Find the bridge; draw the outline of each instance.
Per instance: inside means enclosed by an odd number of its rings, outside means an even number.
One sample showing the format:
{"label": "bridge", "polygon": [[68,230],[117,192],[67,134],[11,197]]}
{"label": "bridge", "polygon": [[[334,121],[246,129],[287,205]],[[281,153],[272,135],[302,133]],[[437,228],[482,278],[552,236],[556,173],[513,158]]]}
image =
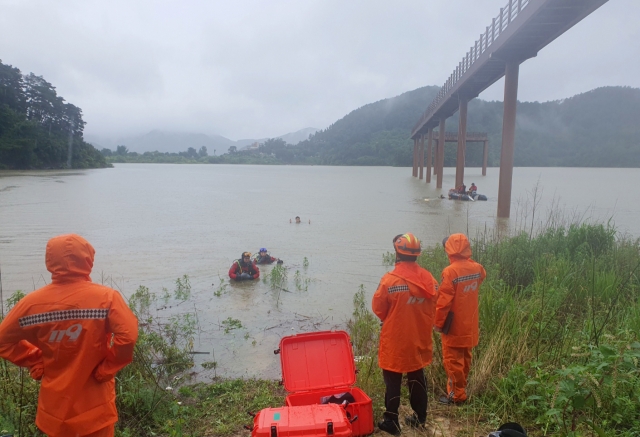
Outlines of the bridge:
{"label": "bridge", "polygon": [[[423,136],[417,143],[414,143],[413,170],[413,176],[423,179],[423,173],[425,158],[424,149],[425,145]],[[467,132],[465,143],[472,142],[483,142],[483,160],[482,175],[485,177],[488,158],[488,137],[487,133],[481,132]],[[439,138],[434,138],[432,134],[429,138],[426,153],[427,160],[426,180],[427,184],[431,182],[432,153],[432,144],[435,142],[437,148]],[[445,142],[451,142],[458,143],[458,134],[453,132],[445,132]],[[434,167],[434,174],[438,173],[436,167]]]}
{"label": "bridge", "polygon": [[[468,102],[501,78],[505,76],[503,122],[497,216],[507,218],[510,214],[511,194],[513,167],[517,94],[518,85],[519,65],[526,60],[535,57],[539,51],[609,0],[508,0],[507,4],[485,29],[456,67],[413,129],[411,135],[414,142],[414,166],[413,175],[417,177],[416,162],[420,157],[420,148],[424,149],[424,140],[428,137],[427,172],[429,177],[431,159],[430,146],[436,134],[438,139],[435,153],[434,172],[437,176],[437,188],[442,188],[442,171],[444,164],[444,144],[446,140],[446,119],[459,111],[458,144],[456,163],[456,187],[464,181],[464,160],[467,137],[466,128]],[[438,132],[433,132],[437,126]]]}

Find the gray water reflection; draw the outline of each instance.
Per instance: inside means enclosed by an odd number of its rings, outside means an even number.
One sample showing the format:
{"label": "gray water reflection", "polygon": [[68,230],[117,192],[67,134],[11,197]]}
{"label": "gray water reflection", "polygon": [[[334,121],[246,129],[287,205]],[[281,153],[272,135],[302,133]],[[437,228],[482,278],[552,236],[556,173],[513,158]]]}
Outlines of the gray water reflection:
{"label": "gray water reflection", "polygon": [[[282,335],[297,332],[344,327],[352,312],[352,297],[362,283],[370,298],[386,268],[382,264],[382,253],[392,250],[391,238],[398,233],[412,231],[423,240],[423,245],[435,245],[450,232],[482,233],[494,231],[499,169],[491,168],[485,178],[477,168],[466,169],[466,183],[475,182],[490,201],[469,203],[437,199],[441,191],[410,176],[409,168],[369,167],[176,165],[148,165],[122,164],[113,169],[41,172],[0,172],[0,263],[5,296],[18,289],[30,291],[50,280],[43,263],[46,240],[57,234],[75,232],[85,236],[97,249],[93,280],[107,283],[128,296],[141,284],[162,295],[162,286],[172,290],[176,278],[188,274],[192,285],[192,300],[160,311],[163,318],[182,311],[197,312],[200,329],[195,349],[215,352],[219,375],[253,375],[275,377],[279,372],[279,361],[272,353]],[[563,169],[515,168],[514,175],[512,218],[506,224],[509,228],[520,227],[533,216],[525,204],[532,202],[531,190],[537,183],[542,196],[535,215],[542,221],[550,204],[558,204],[571,214],[604,221],[612,217],[622,231],[638,236],[640,204],[627,201],[628,195],[618,195],[623,187],[640,185],[640,169]],[[285,261],[289,278],[288,292],[273,290],[263,282],[231,284],[219,298],[214,295],[233,260],[246,250],[253,252],[263,246]],[[229,317],[240,320],[244,327],[226,334],[220,325]],[[307,291],[296,290],[293,281],[296,270],[309,281]],[[454,169],[446,168],[443,186],[454,185]],[[303,219],[301,225],[289,223],[297,214]],[[310,261],[307,269],[302,266],[305,257]],[[589,187],[588,195],[578,188]],[[213,357],[197,356],[204,361]]]}

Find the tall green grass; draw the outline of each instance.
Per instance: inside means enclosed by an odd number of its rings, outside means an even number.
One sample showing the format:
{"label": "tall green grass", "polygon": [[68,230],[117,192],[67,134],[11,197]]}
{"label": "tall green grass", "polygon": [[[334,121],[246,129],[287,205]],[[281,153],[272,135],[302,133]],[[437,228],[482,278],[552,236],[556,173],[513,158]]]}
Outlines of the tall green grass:
{"label": "tall green grass", "polygon": [[[44,436],[35,425],[35,415],[40,383],[30,378],[29,371],[24,368],[19,368],[8,362],[0,359],[0,436],[12,432],[15,437],[30,436]],[[0,302],[0,305],[4,305],[3,314],[10,310],[25,294],[18,290],[4,302]]]}
{"label": "tall green grass", "polygon": [[[552,215],[543,226],[535,227],[523,219],[517,233],[486,232],[472,239],[474,258],[485,266],[488,275],[480,290],[480,345],[474,349],[469,385],[470,401],[463,407],[445,407],[429,402],[429,430],[422,433],[405,429],[402,434],[458,436],[478,436],[507,421],[520,421],[533,436],[640,436],[640,241],[619,236],[609,224],[568,224]],[[244,412],[283,404],[283,390],[276,382],[253,380],[217,380],[210,384],[187,385],[193,362],[190,353],[199,322],[191,313],[164,318],[161,311],[170,298],[180,302],[190,297],[190,284],[186,276],[176,281],[174,292],[158,299],[147,287],[140,287],[129,300],[140,321],[140,335],[133,362],[117,376],[118,436],[232,435],[252,421]],[[373,398],[375,416],[379,416],[384,404],[384,384],[376,361],[380,323],[370,311],[371,304],[363,287],[354,295],[354,313],[348,325],[357,359],[358,385]],[[39,384],[29,378],[28,373],[4,361],[0,362],[0,431],[7,430],[20,437],[38,435],[34,422]],[[433,363],[426,370],[432,400],[444,392],[446,377],[442,366],[440,341],[435,335]],[[425,248],[418,262],[438,277],[449,261],[441,246]],[[278,271],[264,280],[281,289],[286,283],[286,272]],[[18,294],[7,301],[10,306],[22,297]],[[409,405],[403,404],[401,413],[409,413]]]}
{"label": "tall green grass", "polygon": [[[614,228],[606,224],[565,224],[552,220],[540,228],[526,227],[514,235],[484,234],[472,240],[473,258],[485,266],[487,277],[479,292],[480,344],[474,350],[468,389],[471,396],[468,406],[455,409],[430,408],[430,416],[446,416],[464,424],[450,435],[476,435],[507,421],[520,421],[535,435],[579,436],[583,435],[640,436],[640,299],[640,245],[638,241],[618,236]],[[368,357],[360,361],[368,366],[375,360],[378,330],[372,314],[364,310],[370,306],[361,293],[356,295],[354,318],[350,323],[356,353]],[[435,398],[444,392],[446,378],[442,366],[439,338],[434,337],[434,359],[426,374]],[[449,261],[441,246],[424,249],[418,262],[438,277]],[[359,383],[371,391],[379,409],[383,406],[378,390],[385,390],[381,383],[373,383],[363,377],[363,369],[360,365]]]}
{"label": "tall green grass", "polygon": [[[117,437],[231,435],[252,421],[245,411],[257,411],[264,407],[283,404],[282,388],[276,382],[251,379],[226,380],[218,379],[211,384],[190,385],[193,368],[192,352],[194,337],[199,329],[197,317],[193,312],[166,316],[163,310],[171,299],[177,304],[190,298],[191,288],[187,275],[175,281],[173,293],[166,291],[160,298],[146,287],[140,286],[129,299],[129,305],[139,320],[139,334],[132,363],[119,372],[116,378],[116,401],[119,417],[116,432]],[[27,371],[0,359],[0,435],[11,432],[15,437],[44,436],[35,427],[35,416],[40,382],[32,380]],[[23,293],[17,293],[5,302],[7,311],[23,297]],[[221,324],[228,330],[240,327],[240,321],[229,318]]]}

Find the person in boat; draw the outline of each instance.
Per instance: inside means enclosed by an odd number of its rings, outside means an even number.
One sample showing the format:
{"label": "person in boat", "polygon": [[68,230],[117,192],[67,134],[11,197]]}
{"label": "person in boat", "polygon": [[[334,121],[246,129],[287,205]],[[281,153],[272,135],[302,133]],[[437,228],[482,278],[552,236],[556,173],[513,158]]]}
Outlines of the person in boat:
{"label": "person in boat", "polygon": [[95,251],[91,244],[79,235],[67,234],[52,238],[47,243],[45,257],[46,269],[51,272],[51,283],[26,295],[15,305],[0,324],[0,357],[27,369],[32,379],[41,380],[35,423],[42,432],[52,437],[86,436],[113,437],[117,420],[115,375],[132,361],[138,334],[138,320],[118,291],[91,281],[90,274],[93,267]]}
{"label": "person in boat", "polygon": [[278,262],[276,263],[281,264],[284,262],[278,258],[272,257],[268,252],[266,248],[260,248],[259,252],[258,253],[255,258],[256,265],[257,264],[271,264],[274,262]]}
{"label": "person in boat", "polygon": [[456,188],[456,192],[459,194],[466,194],[466,186],[463,184],[462,184]]}
{"label": "person in boat", "polygon": [[386,387],[383,420],[377,425],[381,430],[394,435],[400,435],[399,412],[401,388],[403,374],[407,374],[410,402],[413,414],[404,420],[409,427],[423,428],[427,415],[428,391],[423,368],[431,363],[433,346],[431,331],[434,325],[438,285],[431,273],[417,264],[416,260],[421,251],[420,241],[411,232],[394,237],[393,243],[396,254],[396,262],[394,270],[384,275],[373,297],[372,310],[383,323],[379,339],[378,364],[382,370],[384,382]]}
{"label": "person in boat", "polygon": [[467,399],[466,386],[472,358],[472,349],[478,345],[479,332],[478,309],[478,301],[479,289],[486,276],[486,272],[482,265],[471,259],[472,253],[471,246],[465,234],[458,233],[451,235],[443,240],[443,246],[450,260],[450,265],[443,270],[436,307],[434,330],[441,333],[443,360],[444,368],[448,378],[447,387],[447,395],[442,396],[437,400],[441,403],[451,405],[464,403]]}
{"label": "person in boat", "polygon": [[469,193],[471,194],[475,194],[477,191],[477,186],[472,181],[472,185],[469,188]]}
{"label": "person in boat", "polygon": [[251,252],[243,252],[240,259],[235,261],[230,268],[228,273],[230,278],[237,281],[258,279],[260,275],[259,270],[255,262],[251,260]]}

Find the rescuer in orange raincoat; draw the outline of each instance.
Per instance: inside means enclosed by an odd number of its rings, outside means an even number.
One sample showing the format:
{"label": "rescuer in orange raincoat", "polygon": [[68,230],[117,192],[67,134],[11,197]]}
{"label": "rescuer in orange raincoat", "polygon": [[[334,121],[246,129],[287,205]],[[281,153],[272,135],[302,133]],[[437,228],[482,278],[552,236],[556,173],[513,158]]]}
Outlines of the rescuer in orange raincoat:
{"label": "rescuer in orange raincoat", "polygon": [[132,361],[134,346],[138,336],[137,319],[118,292],[105,286],[92,283],[89,275],[93,266],[95,249],[81,236],[70,234],[52,238],[46,246],[46,266],[52,275],[52,283],[25,296],[10,311],[0,325],[0,356],[19,366],[28,367],[32,378],[41,380],[36,421],[37,427],[50,437],[113,437],[117,419],[114,378],[117,372]]}
{"label": "rescuer in orange raincoat", "polygon": [[407,374],[411,406],[414,412],[413,416],[405,418],[408,426],[420,427],[426,422],[427,408],[427,386],[423,369],[432,361],[432,330],[434,323],[436,298],[438,285],[431,273],[421,267],[415,262],[421,251],[420,241],[411,233],[395,236],[393,241],[396,254],[396,264],[394,270],[384,275],[373,297],[372,309],[383,323],[380,336],[378,363],[383,372],[383,376],[386,387],[384,420],[378,424],[380,429],[395,435],[400,433],[398,410],[400,402],[402,375]]}
{"label": "rescuer in orange raincoat", "polygon": [[465,234],[453,234],[442,242],[451,264],[443,270],[439,294],[436,307],[435,325],[434,329],[442,334],[443,362],[448,379],[447,388],[448,396],[442,396],[439,401],[446,404],[457,404],[467,400],[466,386],[472,358],[471,350],[478,344],[479,332],[478,309],[478,291],[486,275],[484,267],[471,259],[472,252],[470,244]]}

